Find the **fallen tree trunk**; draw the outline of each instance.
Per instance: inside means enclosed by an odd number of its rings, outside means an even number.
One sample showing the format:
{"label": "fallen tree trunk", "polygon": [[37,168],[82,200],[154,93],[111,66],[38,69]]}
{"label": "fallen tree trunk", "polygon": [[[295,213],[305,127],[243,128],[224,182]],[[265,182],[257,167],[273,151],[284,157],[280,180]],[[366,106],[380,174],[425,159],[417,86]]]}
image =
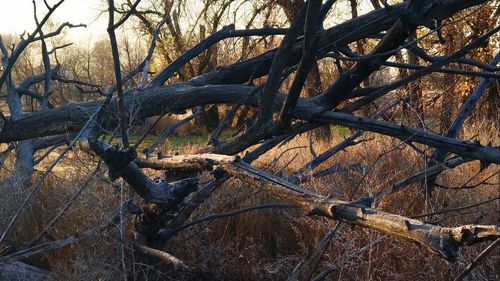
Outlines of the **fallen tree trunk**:
{"label": "fallen tree trunk", "polygon": [[[163,246],[165,238],[175,234],[205,199],[228,179],[233,177],[269,193],[275,197],[308,211],[310,215],[319,215],[338,221],[375,230],[414,242],[450,261],[456,260],[460,246],[496,239],[500,236],[499,226],[489,225],[466,225],[455,227],[444,227],[430,224],[414,219],[377,210],[370,208],[373,200],[400,190],[410,182],[429,175],[426,170],[388,188],[372,198],[364,197],[355,201],[338,200],[318,194],[246,164],[287,139],[322,125],[335,124],[395,137],[404,143],[417,142],[460,156],[446,162],[451,166],[478,159],[484,164],[500,163],[500,149],[441,136],[421,130],[332,111],[343,101],[362,96],[366,96],[344,108],[343,112],[353,112],[413,79],[420,78],[462,58],[498,31],[498,26],[451,55],[425,66],[418,66],[419,71],[412,76],[388,85],[355,92],[364,80],[377,71],[385,60],[415,42],[405,43],[416,27],[423,25],[435,32],[440,30],[433,21],[440,21],[467,7],[487,2],[486,0],[443,0],[439,1],[411,1],[381,9],[322,31],[319,21],[315,26],[308,25],[319,11],[322,1],[308,1],[313,12],[307,11],[304,38],[299,37],[303,24],[299,17],[295,19],[280,47],[248,60],[231,65],[182,83],[164,86],[165,80],[214,42],[204,41],[170,65],[145,88],[148,68],[154,46],[142,65],[130,73],[137,73],[144,67],[142,85],[122,94],[120,67],[115,41],[113,46],[116,78],[119,98],[112,100],[113,86],[108,90],[106,102],[98,101],[68,105],[28,114],[12,114],[9,119],[1,115],[0,132],[0,143],[27,142],[40,148],[63,142],[66,134],[81,131],[64,152],[56,159],[23,202],[4,232],[0,240],[4,239],[33,195],[41,186],[46,176],[69,149],[79,140],[82,147],[98,155],[108,166],[111,181],[121,176],[144,201],[143,208],[135,208],[134,226],[141,238],[136,241],[135,247],[180,268],[186,267],[180,260],[158,249]],[[135,121],[139,122],[148,117],[169,114],[179,114],[193,107],[224,103],[258,107],[257,119],[248,120],[246,131],[221,145],[214,141],[204,151],[235,155],[257,144],[261,145],[241,160],[238,156],[207,154],[137,159],[135,148],[129,149],[126,107],[132,110]],[[345,72],[338,61],[339,78],[321,96],[305,99],[299,99],[310,64],[330,53],[335,53],[349,44],[363,39],[384,37],[368,55],[356,56],[357,63]],[[176,182],[152,181],[140,168],[167,170],[212,171],[213,178],[195,196],[188,196],[198,188],[198,178],[187,178]],[[59,241],[44,243],[18,252],[2,260],[8,262],[72,244],[98,233],[97,229]],[[121,121],[123,151],[97,139],[101,132],[112,132]],[[287,96],[277,92],[281,84],[300,63]],[[267,81],[258,87],[250,86],[255,78],[267,76]],[[90,124],[97,132],[90,139],[84,124]],[[113,28],[113,1],[110,1],[110,29]],[[278,124],[272,115],[282,108]],[[436,174],[447,167],[435,166],[431,171]],[[15,58],[2,75],[11,71]],[[118,107],[120,114],[108,114]],[[331,5],[334,1],[327,1],[324,6]],[[106,114],[96,114],[106,108]],[[186,204],[182,204],[185,199],[192,199]],[[120,223],[123,209],[120,205]],[[46,87],[46,99],[50,90]],[[264,89],[259,96],[259,87]]]}
{"label": "fallen tree trunk", "polygon": [[[164,96],[171,93],[178,93],[189,89],[192,85],[191,91],[200,91],[206,93],[206,89],[201,89],[195,86],[223,84],[240,84],[268,74],[271,63],[277,49],[275,49],[243,62],[220,68],[213,72],[198,77],[186,82],[163,87],[153,87],[124,96],[126,103],[135,102],[142,106],[138,117],[143,118],[158,115],[163,113],[180,111],[200,105],[216,103],[232,103],[241,97],[234,97],[232,102],[224,98],[203,102],[205,95],[201,94],[195,97],[201,101],[197,102],[183,96],[181,100],[174,96],[168,103],[168,97],[158,101],[159,95]],[[72,104],[46,111],[40,116],[40,112],[21,115],[20,120],[7,122],[1,129],[0,142],[6,142],[77,131],[85,121],[99,106],[99,102]],[[391,10],[384,9],[380,9],[345,22],[322,32],[318,41],[318,48],[323,52],[327,52],[360,39],[375,35],[393,25],[401,16],[391,11],[406,8],[407,2],[394,6]],[[427,13],[426,17],[438,20],[444,19],[465,8],[486,2],[486,0],[465,1],[461,0],[443,0]],[[293,46],[288,64],[290,66],[296,64],[300,61],[303,42],[299,40]],[[320,99],[311,99],[310,105],[319,109],[327,110]],[[211,88],[216,96],[228,96],[222,91],[229,88]],[[175,103],[185,103],[184,99],[191,104],[187,106],[180,106]],[[320,110],[314,110],[310,113],[303,112],[309,117]],[[148,110],[153,110],[148,114],[143,114]],[[294,114],[300,116],[296,111],[301,111],[296,109]]]}
{"label": "fallen tree trunk", "polygon": [[[421,143],[468,158],[479,159],[487,163],[500,163],[500,149],[444,137],[428,132],[412,128],[336,112],[325,112],[325,109],[316,98],[300,99],[294,114],[297,118],[325,124],[337,124],[367,131],[371,131],[396,137],[406,141]],[[244,98],[247,105],[257,106],[259,95],[249,96],[255,88],[254,86],[230,85],[212,85],[200,87],[193,87],[185,85],[175,85],[160,88],[153,92],[134,95],[126,95],[125,99],[127,104],[140,104],[137,118],[142,119],[152,116],[160,115],[168,112],[172,113],[179,112],[198,106],[220,103],[235,103]],[[79,131],[86,121],[101,105],[97,102],[90,102],[81,104],[71,104],[57,108],[33,113],[25,114],[17,120],[6,123],[0,134],[0,142],[6,142]],[[279,109],[285,98],[285,95],[278,95],[275,104],[275,110]],[[107,122],[116,122],[119,120],[108,119]],[[113,108],[115,101],[114,99],[109,106]]]}
{"label": "fallen tree trunk", "polygon": [[221,168],[233,176],[282,200],[293,204],[307,211],[312,215],[318,215],[379,231],[388,235],[414,241],[449,261],[455,261],[457,257],[459,248],[464,245],[469,245],[489,240],[494,240],[500,237],[500,227],[491,225],[467,225],[455,227],[443,227],[422,222],[418,220],[373,209],[367,203],[371,200],[360,200],[351,202],[328,198],[289,182],[281,178],[252,167],[236,158],[211,154],[170,157],[160,159],[151,160],[144,159],[143,165],[149,162],[157,168],[173,168],[181,158],[190,159],[191,167],[199,167],[205,163],[209,162],[213,165]]}
{"label": "fallen tree trunk", "polygon": [[360,204],[327,198],[320,196],[314,196],[297,191],[302,189],[290,183],[240,162],[221,165],[232,175],[283,200],[294,204],[315,215],[319,215],[351,224],[373,229],[392,236],[411,240],[426,247],[432,252],[438,254],[449,261],[456,261],[460,246],[478,243],[488,240],[494,240],[500,237],[500,227],[490,225],[467,225],[456,227],[441,227],[405,217],[376,210]]}

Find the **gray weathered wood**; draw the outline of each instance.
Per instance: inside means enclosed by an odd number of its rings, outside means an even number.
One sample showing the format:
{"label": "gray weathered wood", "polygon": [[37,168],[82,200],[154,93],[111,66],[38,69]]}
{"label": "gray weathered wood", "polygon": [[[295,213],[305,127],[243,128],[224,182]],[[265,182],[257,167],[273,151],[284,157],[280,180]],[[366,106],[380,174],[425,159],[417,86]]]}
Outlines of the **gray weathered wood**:
{"label": "gray weathered wood", "polygon": [[0,264],[0,280],[7,281],[47,281],[54,280],[48,271],[17,261],[5,264]]}

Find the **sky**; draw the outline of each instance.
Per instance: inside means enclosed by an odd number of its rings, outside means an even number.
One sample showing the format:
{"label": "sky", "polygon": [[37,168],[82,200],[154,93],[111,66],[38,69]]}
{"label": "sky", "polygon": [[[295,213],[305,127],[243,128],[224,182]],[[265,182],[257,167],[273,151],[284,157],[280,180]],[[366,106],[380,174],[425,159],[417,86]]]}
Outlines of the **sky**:
{"label": "sky", "polygon": [[[101,0],[66,0],[58,8],[50,18],[57,23],[69,22],[73,24],[87,24],[87,28],[73,28],[68,34],[70,40],[78,42],[92,41],[106,34],[107,16],[104,15],[98,18],[101,9],[105,8],[105,3]],[[20,34],[25,31],[29,32],[33,31],[35,27],[35,23],[33,15],[33,7],[32,0],[0,0],[0,33]],[[36,0],[39,21],[47,13],[47,9],[44,4],[43,0]],[[59,2],[56,0],[47,0],[50,5]]]}
{"label": "sky", "polygon": [[[65,0],[62,4],[51,17],[52,21],[60,24],[65,22],[69,22],[73,24],[78,24],[82,23],[87,25],[87,27],[74,28],[69,31],[66,27],[66,34],[69,41],[78,44],[86,45],[98,40],[103,37],[107,37],[106,29],[107,25],[107,12],[100,16],[102,10],[106,10],[107,7],[106,0]],[[0,34],[22,34],[24,31],[31,32],[35,29],[35,22],[33,16],[33,7],[32,0],[0,0]],[[36,0],[37,6],[37,12],[39,20],[48,12],[43,0]],[[187,5],[192,9],[200,8],[201,0],[190,0]],[[368,0],[360,0],[361,14],[367,12],[368,4]],[[350,13],[345,13],[341,15],[337,14],[332,18],[342,21],[350,18]],[[343,1],[335,5],[342,5],[340,11],[350,11],[346,5],[347,1]],[[46,0],[52,5],[60,0]],[[243,28],[237,24],[237,28]],[[327,26],[333,24],[331,21]],[[45,28],[45,32],[50,31]]]}

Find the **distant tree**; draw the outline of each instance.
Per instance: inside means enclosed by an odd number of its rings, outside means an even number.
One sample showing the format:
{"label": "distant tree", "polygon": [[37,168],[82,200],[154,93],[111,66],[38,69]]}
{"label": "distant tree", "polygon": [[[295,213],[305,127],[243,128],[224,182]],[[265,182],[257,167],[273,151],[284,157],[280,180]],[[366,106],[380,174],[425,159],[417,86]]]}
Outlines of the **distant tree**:
{"label": "distant tree", "polygon": [[[45,25],[62,0],[48,8],[44,18],[35,17],[38,26],[13,47],[4,40],[0,41],[3,65],[0,80],[0,95],[9,107],[0,114],[0,143],[8,144],[7,153],[15,149],[15,158],[9,183],[21,185],[28,194],[0,233],[0,245],[4,245],[16,224],[51,170],[70,150],[81,150],[95,157],[106,166],[111,183],[120,178],[141,201],[124,203],[121,189],[119,219],[68,238],[42,243],[50,227],[25,245],[0,256],[0,265],[66,246],[96,235],[110,225],[122,224],[125,205],[134,216],[133,231],[135,249],[172,265],[175,271],[193,274],[195,270],[166,252],[165,245],[177,233],[192,224],[214,219],[189,220],[197,208],[231,177],[266,192],[283,203],[252,207],[235,213],[267,207],[294,207],[339,223],[304,258],[290,275],[289,280],[324,278],[332,271],[317,272],[317,264],[341,223],[357,226],[416,243],[448,261],[457,261],[460,248],[486,241],[495,241],[485,253],[498,244],[500,233],[499,225],[470,224],[455,226],[441,226],[421,219],[391,213],[377,209],[373,204],[416,183],[422,183],[427,198],[433,195],[432,182],[444,171],[472,161],[480,163],[479,175],[487,166],[500,164],[500,149],[492,143],[479,143],[458,138],[464,123],[477,106],[484,92],[498,89],[498,46],[489,41],[498,36],[496,1],[475,0],[409,1],[391,5],[383,1],[370,1],[375,10],[358,16],[357,2],[350,1],[352,19],[324,29],[323,22],[335,1],[275,1],[282,10],[276,10],[266,1],[216,0],[204,1],[199,13],[189,11],[188,1],[149,1],[140,6],[141,1],[108,2],[108,40],[97,41],[90,50],[54,51],[49,39],[59,35],[65,27],[79,27],[68,23],[50,29]],[[390,151],[406,146],[418,155],[412,162],[422,163],[422,170],[369,195],[355,185],[352,194],[323,195],[300,185],[336,170],[336,166],[324,168],[326,161],[341,150],[369,140],[358,140],[365,130],[399,140]],[[273,175],[255,161],[262,155],[304,133],[332,124],[349,127],[354,133],[286,176],[280,171]],[[179,127],[199,116],[212,132],[210,142],[193,154],[163,155],[158,146]],[[147,135],[143,132],[134,136],[132,124],[145,124],[146,118],[177,114],[182,118],[161,133],[156,142],[143,151],[136,151]],[[433,133],[420,118],[425,108],[424,91],[435,85],[434,81],[445,81],[439,112],[440,134]],[[151,43],[140,60],[128,41],[119,38],[123,24],[134,18]],[[56,158],[39,176],[33,176],[36,151],[64,146]],[[244,128],[229,138],[220,137],[244,106],[253,107],[255,113],[245,117]],[[383,67],[403,69],[401,77],[377,85],[367,83]],[[385,116],[387,111],[405,101],[415,112],[409,122]],[[155,169],[168,173],[168,179],[152,180],[145,169]],[[281,12],[287,16],[285,29],[276,19]],[[377,113],[365,118],[359,112],[370,113],[369,106],[377,107]],[[217,107],[230,106],[220,121]],[[367,168],[352,162],[353,167],[366,172]],[[239,7],[251,4],[253,8],[240,12]],[[248,20],[238,18],[243,12],[251,15]],[[32,64],[35,56],[42,64]],[[121,228],[121,243],[126,238]],[[321,78],[330,75],[332,82]],[[247,37],[260,39],[240,40]]]}

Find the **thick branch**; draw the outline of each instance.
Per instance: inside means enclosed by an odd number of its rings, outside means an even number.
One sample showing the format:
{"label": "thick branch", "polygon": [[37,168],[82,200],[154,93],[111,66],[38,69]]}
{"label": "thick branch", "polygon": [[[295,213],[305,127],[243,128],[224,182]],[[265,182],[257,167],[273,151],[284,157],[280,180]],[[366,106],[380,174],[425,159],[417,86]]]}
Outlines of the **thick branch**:
{"label": "thick branch", "polygon": [[[108,9],[109,19],[107,31],[109,35],[112,53],[115,78],[118,97],[118,110],[120,118],[120,127],[122,135],[122,143],[125,149],[129,148],[128,131],[128,113],[125,104],[123,96],[123,91],[120,60],[115,32],[115,28],[117,28],[123,22],[119,22],[116,26],[114,23],[114,0],[108,0]],[[123,18],[126,20],[130,14],[129,14]],[[135,9],[134,7],[131,9]]]}
{"label": "thick branch", "polygon": [[115,180],[120,176],[133,188],[135,192],[148,202],[160,205],[166,209],[174,208],[188,195],[197,189],[198,182],[196,178],[187,179],[172,183],[165,182],[157,183],[149,179],[139,168],[133,161],[136,156],[135,152],[129,150],[121,151],[103,142],[90,140],[90,149],[103,159],[108,166],[111,180]]}
{"label": "thick branch", "polygon": [[269,28],[257,29],[235,30],[233,25],[223,27],[220,31],[219,31],[208,37],[188,51],[171,63],[156,77],[151,81],[151,86],[156,87],[161,85],[176,73],[176,71],[188,62],[221,40],[228,38],[239,37],[256,36],[277,35],[286,33],[288,29],[277,29]]}
{"label": "thick branch", "polygon": [[[339,46],[343,46],[361,39],[375,35],[386,30],[396,22],[400,18],[397,14],[385,9],[379,9],[337,25],[322,32],[318,40],[318,48],[324,52],[328,52],[334,50]],[[266,75],[269,71],[276,49],[274,49],[251,59],[225,67],[220,68],[216,71],[206,74],[191,80],[195,85],[218,84],[237,84],[244,83],[253,78],[257,78]],[[471,1],[457,0],[440,1],[426,16],[429,18],[440,20],[444,19],[463,9],[486,2],[486,0],[475,0]],[[303,41],[295,42],[294,46],[290,51],[288,65],[295,65],[300,61]],[[405,2],[397,5],[393,5],[394,9],[405,9],[409,3]]]}
{"label": "thick branch", "polygon": [[[247,183],[267,192],[280,199],[293,204],[315,215],[319,215],[351,224],[373,229],[394,236],[414,241],[425,246],[432,251],[451,261],[456,260],[459,247],[463,245],[468,245],[488,240],[493,240],[500,237],[500,229],[496,226],[467,225],[456,227],[442,227],[421,222],[417,220],[372,209],[367,205],[355,201],[351,202],[327,198],[288,182],[283,179],[254,168],[238,160],[232,161],[227,156],[211,155],[191,156],[191,160],[199,160],[201,164],[210,159],[214,164],[221,159],[218,166],[226,171],[231,175]],[[165,161],[169,162],[167,157]]]}
{"label": "thick branch", "polygon": [[281,80],[282,74],[286,66],[296,39],[302,33],[306,14],[303,8],[294,20],[292,24],[280,45],[274,57],[263,92],[260,98],[257,116],[257,122],[260,124],[264,124],[272,120],[273,108],[273,104],[277,93],[281,84]]}
{"label": "thick branch", "polygon": [[[406,141],[421,143],[453,153],[468,158],[479,159],[488,163],[500,163],[500,149],[481,145],[442,136],[414,128],[402,126],[386,122],[373,120],[338,112],[324,112],[323,108],[316,98],[299,100],[294,115],[298,118],[321,124],[335,124],[378,133],[398,138]],[[255,87],[235,85],[219,86],[191,87],[181,84],[161,88],[154,92],[145,92],[133,96],[125,95],[126,104],[141,104],[137,114],[137,118],[143,118],[163,114],[167,112],[181,112],[187,109],[208,104],[225,103],[236,103],[243,97],[252,93]],[[24,114],[17,120],[6,123],[0,133],[0,142],[6,142],[77,131],[99,106],[99,101],[79,104],[69,104],[55,109],[51,109],[40,112]],[[247,98],[244,104],[256,106],[258,102],[258,95]],[[275,104],[275,110],[279,109],[284,99],[285,95],[278,95]],[[238,148],[235,153],[244,150],[247,146]],[[234,154],[231,150],[223,153]]]}
{"label": "thick branch", "polygon": [[479,159],[488,163],[500,163],[500,148],[486,147],[476,143],[472,143],[442,136],[423,130],[371,119],[335,112],[325,112],[320,114],[314,120],[321,123],[328,124],[333,124],[345,126],[378,133],[398,138],[406,142],[415,142],[420,143],[459,155],[466,158]]}
{"label": "thick branch", "polygon": [[[446,133],[446,137],[455,138],[466,119],[472,112],[477,102],[482,95],[491,84],[493,81],[493,79],[488,79],[482,78],[474,90],[468,97],[464,103],[459,113]],[[433,154],[427,165],[432,167],[435,161],[442,162],[446,158],[447,152],[438,150],[433,153]],[[427,179],[425,189],[428,193],[432,193],[434,185],[436,179],[439,174],[435,174],[437,175],[432,176]],[[500,53],[495,56],[495,58],[491,61],[490,66],[496,66],[500,60]]]}
{"label": "thick branch", "polygon": [[442,227],[421,222],[417,220],[372,209],[368,206],[303,193],[299,187],[242,163],[223,164],[224,169],[234,176],[285,201],[292,203],[315,215],[319,215],[351,224],[373,229],[389,235],[414,241],[426,247],[432,252],[437,254],[450,261],[455,261],[457,257],[459,248],[464,245],[469,245],[489,240],[494,240],[500,237],[500,230],[498,226],[468,225],[456,227]]}
{"label": "thick branch", "polygon": [[321,22],[317,16],[321,8],[321,1],[313,0],[308,1],[307,14],[305,22],[304,43],[303,54],[295,77],[290,88],[287,98],[284,103],[280,115],[280,122],[287,127],[291,121],[295,107],[298,101],[300,94],[308,75],[309,71],[313,64],[317,45],[317,39],[316,34],[320,27]]}

